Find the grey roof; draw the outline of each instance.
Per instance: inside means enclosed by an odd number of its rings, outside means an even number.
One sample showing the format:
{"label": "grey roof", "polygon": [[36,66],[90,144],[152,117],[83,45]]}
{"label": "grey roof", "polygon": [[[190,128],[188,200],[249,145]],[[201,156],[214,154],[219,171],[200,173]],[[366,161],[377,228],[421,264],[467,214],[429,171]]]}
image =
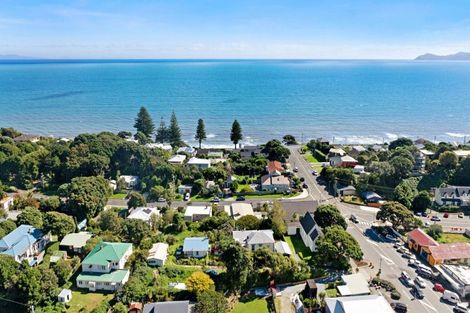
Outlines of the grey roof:
{"label": "grey roof", "polygon": [[272,230],[248,230],[246,231],[233,231],[233,238],[237,241],[241,243],[242,245],[265,244],[269,244],[274,243],[273,232]]}
{"label": "grey roof", "polygon": [[64,237],[60,243],[60,246],[71,246],[75,248],[80,248],[85,246],[87,241],[92,237],[92,234],[88,232],[82,232],[78,233],[75,233],[69,234]]}
{"label": "grey roof", "polygon": [[208,251],[209,247],[209,239],[206,237],[187,237],[189,238],[185,238],[183,245],[183,251],[187,252],[194,251]]}
{"label": "grey roof", "polygon": [[188,313],[189,311],[189,301],[169,301],[167,302],[162,302],[144,304],[143,313]]}
{"label": "grey roof", "polygon": [[440,195],[442,197],[453,197],[458,198],[466,195],[470,197],[470,187],[464,186],[447,186],[449,187],[437,188],[436,191],[436,195]]}
{"label": "grey roof", "polygon": [[301,227],[303,228],[306,234],[309,234],[311,230],[315,227],[316,223],[314,219],[314,216],[312,212],[307,212],[300,220]]}

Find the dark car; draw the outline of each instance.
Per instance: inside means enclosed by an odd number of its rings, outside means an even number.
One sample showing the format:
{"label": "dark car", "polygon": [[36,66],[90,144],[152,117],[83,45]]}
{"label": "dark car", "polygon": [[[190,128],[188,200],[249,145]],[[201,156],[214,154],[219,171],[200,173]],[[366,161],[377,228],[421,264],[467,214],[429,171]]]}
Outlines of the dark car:
{"label": "dark car", "polygon": [[423,299],[424,298],[424,294],[422,290],[417,286],[414,286],[412,289],[412,293],[415,297],[419,299]]}
{"label": "dark car", "polygon": [[449,216],[449,214],[447,212],[443,214],[443,216],[444,218],[448,218]]}
{"label": "dark car", "polygon": [[300,177],[300,181],[303,182],[305,181],[305,178],[304,177]]}
{"label": "dark car", "polygon": [[214,197],[211,201],[211,202],[216,203],[220,202],[220,198],[216,197]]}
{"label": "dark car", "polygon": [[405,313],[407,312],[407,308],[406,304],[399,302],[393,302],[392,304],[391,302],[391,307],[396,311],[394,312],[401,313]]}
{"label": "dark car", "polygon": [[425,212],[423,212],[422,215],[423,217],[427,217],[429,215]]}
{"label": "dark car", "polygon": [[352,214],[351,213],[350,220],[351,221],[354,223],[359,223],[359,222],[356,216]]}
{"label": "dark car", "polygon": [[308,186],[305,182],[302,186],[304,189],[308,189]]}
{"label": "dark car", "polygon": [[247,199],[245,197],[240,195],[241,196],[237,196],[236,201],[244,201]]}

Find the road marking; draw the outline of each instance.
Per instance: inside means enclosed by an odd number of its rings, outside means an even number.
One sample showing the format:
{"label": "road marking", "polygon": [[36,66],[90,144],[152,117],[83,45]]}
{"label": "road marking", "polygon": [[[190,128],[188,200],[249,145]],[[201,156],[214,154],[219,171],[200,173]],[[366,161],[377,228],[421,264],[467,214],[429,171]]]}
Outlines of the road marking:
{"label": "road marking", "polygon": [[419,300],[420,303],[432,310],[436,312],[438,312],[438,310],[432,306],[433,305],[427,303],[427,301],[421,300]]}
{"label": "road marking", "polygon": [[378,254],[390,265],[394,264],[394,261],[393,261],[389,258],[381,254]]}
{"label": "road marking", "polygon": [[374,242],[369,239],[365,239],[368,240],[366,241],[373,245],[378,247],[378,244]]}

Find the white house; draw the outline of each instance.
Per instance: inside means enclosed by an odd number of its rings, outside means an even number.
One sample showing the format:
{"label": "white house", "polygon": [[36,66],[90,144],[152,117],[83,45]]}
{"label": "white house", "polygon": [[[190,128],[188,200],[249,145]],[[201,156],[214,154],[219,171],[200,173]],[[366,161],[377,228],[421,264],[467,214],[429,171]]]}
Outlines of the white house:
{"label": "white house", "polygon": [[187,163],[188,166],[193,166],[200,169],[205,169],[210,167],[211,165],[211,161],[212,160],[193,157],[189,159]]}
{"label": "white house", "polygon": [[177,189],[178,194],[185,195],[187,193],[191,194],[192,188],[192,186],[190,185],[179,185]]}
{"label": "white house", "polygon": [[168,164],[169,163],[173,165],[182,165],[186,159],[186,155],[182,154],[177,154],[173,156],[168,160]]}
{"label": "white house", "polygon": [[150,223],[152,214],[153,215],[160,216],[160,211],[158,208],[144,207],[138,207],[134,209],[133,209],[131,213],[129,214],[127,218],[130,219],[138,219],[143,221],[147,223]]}
{"label": "white house", "polygon": [[201,258],[206,257],[209,251],[209,239],[206,237],[189,237],[184,239],[183,248],[183,254],[187,257]]}
{"label": "white house", "polygon": [[121,175],[119,178],[119,180],[123,180],[125,184],[126,189],[133,189],[137,187],[139,182],[140,181],[139,176],[125,175]]}
{"label": "white house", "polygon": [[459,206],[463,207],[470,206],[470,186],[446,186],[448,187],[435,188],[435,202],[439,205],[446,205],[446,204]]}
{"label": "white house", "polygon": [[155,243],[149,251],[149,256],[148,254],[147,260],[148,264],[152,266],[158,266],[162,267],[165,263],[168,255],[168,244],[164,243]]}
{"label": "white house", "polygon": [[21,263],[26,260],[30,266],[36,265],[42,262],[47,244],[50,242],[50,237],[41,230],[37,229],[30,225],[21,225],[5,236],[0,241],[0,254],[8,255],[14,258],[16,262]]}
{"label": "white house", "polygon": [[195,222],[211,216],[212,216],[212,208],[209,206],[187,206],[185,211],[184,216],[185,221]]}
{"label": "white house", "polygon": [[133,251],[132,244],[125,243],[100,242],[95,247],[82,262],[82,273],[80,273],[76,279],[77,287],[88,289],[91,291],[101,290],[106,291],[115,291],[119,289],[128,281],[130,272],[129,270],[124,268],[127,261]]}
{"label": "white house", "polygon": [[325,299],[326,309],[326,313],[361,313],[365,312],[388,313],[394,313],[394,311],[390,305],[384,297],[380,295],[366,295],[364,296],[351,296],[347,297],[327,298]]}
{"label": "white house", "polygon": [[80,254],[83,252],[83,248],[85,247],[88,240],[92,238],[92,233],[88,232],[80,232],[78,233],[74,233],[68,234],[64,237],[60,243],[59,248],[64,251],[66,251],[72,254]]}
{"label": "white house", "polygon": [[368,295],[371,293],[368,282],[362,273],[356,273],[354,274],[346,275],[342,275],[341,278],[345,285],[336,286],[338,291],[341,296],[353,296]]}
{"label": "white house", "polygon": [[261,146],[257,145],[252,145],[254,146],[247,145],[240,149],[240,154],[241,158],[245,159],[249,159],[250,158],[258,155],[261,154],[262,148]]}
{"label": "white house", "polygon": [[261,213],[255,213],[251,204],[249,203],[237,202],[235,202],[230,205],[225,205],[224,207],[224,211],[230,216],[235,219],[238,219],[243,216],[249,215],[253,215],[259,218],[263,217],[262,216]]}
{"label": "white house", "polygon": [[321,235],[321,231],[319,227],[315,221],[313,213],[307,212],[300,220],[300,235],[306,247],[308,247],[312,252],[316,250],[316,242]]}
{"label": "white house", "polygon": [[256,251],[258,249],[265,247],[271,250],[271,251],[275,251],[275,241],[273,237],[273,230],[247,230],[245,231],[233,231],[232,235],[234,240],[240,243],[244,247],[252,251]]}
{"label": "white house", "polygon": [[58,296],[58,302],[63,303],[69,303],[72,298],[72,291],[69,289],[62,289]]}
{"label": "white house", "polygon": [[365,172],[365,166],[361,165],[356,165],[355,167],[354,165],[353,172],[356,174],[361,174]]}
{"label": "white house", "polygon": [[6,211],[8,211],[13,204],[14,200],[14,198],[9,196],[3,197],[5,198],[0,199],[0,209],[2,209]]}
{"label": "white house", "polygon": [[191,147],[181,147],[177,149],[177,154],[181,154],[182,153],[187,154],[191,156],[197,155],[196,154],[197,150],[195,148]]}
{"label": "white house", "polygon": [[145,145],[146,148],[151,149],[161,149],[165,151],[172,151],[172,146],[170,144],[154,143],[149,143]]}

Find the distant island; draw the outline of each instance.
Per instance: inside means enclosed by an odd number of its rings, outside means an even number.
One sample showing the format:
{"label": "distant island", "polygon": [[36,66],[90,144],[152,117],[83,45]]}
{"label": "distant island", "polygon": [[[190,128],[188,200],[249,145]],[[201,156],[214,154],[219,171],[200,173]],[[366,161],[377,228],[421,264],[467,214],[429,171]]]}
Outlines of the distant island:
{"label": "distant island", "polygon": [[458,53],[447,55],[437,55],[429,53],[424,54],[419,56],[414,59],[417,60],[469,60],[470,62],[470,53],[468,52],[458,52]]}

